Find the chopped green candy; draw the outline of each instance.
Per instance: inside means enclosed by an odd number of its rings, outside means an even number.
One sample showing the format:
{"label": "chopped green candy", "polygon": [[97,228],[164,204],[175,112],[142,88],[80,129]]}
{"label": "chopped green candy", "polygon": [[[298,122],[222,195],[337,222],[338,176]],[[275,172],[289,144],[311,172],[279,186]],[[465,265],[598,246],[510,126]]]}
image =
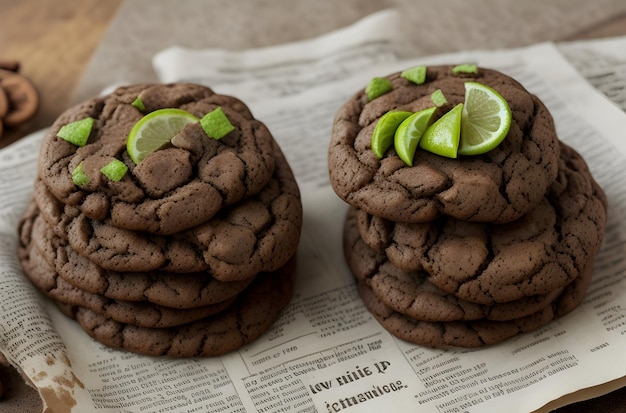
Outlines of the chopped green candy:
{"label": "chopped green candy", "polygon": [[72,181],[78,186],[82,186],[87,184],[90,180],[89,178],[84,171],[82,162],[72,171]]}
{"label": "chopped green candy", "polygon": [[214,139],[220,139],[235,129],[220,106],[214,110],[206,114],[201,118],[200,123],[202,128],[208,136]]}
{"label": "chopped green candy", "polygon": [[447,103],[449,103],[448,102],[442,91],[440,89],[436,89],[431,95],[431,99],[435,105],[439,107]]}
{"label": "chopped green candy", "polygon": [[454,74],[476,74],[478,73],[478,69],[476,65],[474,64],[461,64],[452,68],[453,75]]}
{"label": "chopped green candy", "polygon": [[424,83],[426,78],[426,66],[416,66],[406,70],[401,73],[401,77],[402,77],[414,83],[419,85]]}
{"label": "chopped green candy", "polygon": [[90,117],[69,123],[60,128],[57,136],[77,146],[83,147],[87,142],[93,126],[94,119]]}
{"label": "chopped green candy", "polygon": [[365,91],[368,97],[369,102],[370,101],[378,97],[391,91],[393,88],[391,81],[389,79],[377,77],[375,77],[367,84]]}
{"label": "chopped green candy", "polygon": [[139,111],[143,112],[147,109],[146,108],[142,100],[138,95],[133,102],[130,104],[133,106],[139,110]]}
{"label": "chopped green candy", "polygon": [[129,168],[121,161],[117,159],[113,160],[99,170],[106,176],[106,177],[113,181],[117,182],[123,178],[127,172]]}

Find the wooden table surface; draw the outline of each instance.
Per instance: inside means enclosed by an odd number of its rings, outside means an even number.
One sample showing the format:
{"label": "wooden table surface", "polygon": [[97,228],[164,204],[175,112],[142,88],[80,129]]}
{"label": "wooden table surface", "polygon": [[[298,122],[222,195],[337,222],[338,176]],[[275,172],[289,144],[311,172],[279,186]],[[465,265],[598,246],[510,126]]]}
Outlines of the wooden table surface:
{"label": "wooden table surface", "polygon": [[[18,129],[6,130],[0,140],[1,148],[32,132],[50,125],[58,115],[70,106],[74,92],[89,61],[106,31],[109,24],[122,3],[122,0],[83,0],[79,1],[61,0],[0,0],[0,60],[12,60],[20,62],[20,73],[30,79],[40,95],[40,106],[36,116]],[[609,19],[598,26],[590,27],[569,38],[553,40],[574,40],[626,35],[626,14]],[[626,401],[626,390],[622,389],[607,396],[563,408],[558,412],[618,411],[606,408]],[[7,380],[7,375],[12,375],[13,381],[11,391],[6,396],[24,398],[19,392],[28,390],[15,384],[16,374],[0,364],[0,383]],[[26,405],[22,404],[21,412],[32,411]]]}

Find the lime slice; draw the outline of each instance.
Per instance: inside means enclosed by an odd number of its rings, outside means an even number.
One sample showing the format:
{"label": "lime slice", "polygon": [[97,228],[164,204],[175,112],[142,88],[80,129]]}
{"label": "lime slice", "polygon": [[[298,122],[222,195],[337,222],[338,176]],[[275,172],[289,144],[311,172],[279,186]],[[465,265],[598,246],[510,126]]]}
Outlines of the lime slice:
{"label": "lime slice", "polygon": [[437,108],[432,107],[417,112],[405,119],[397,128],[394,137],[394,147],[398,155],[408,166],[412,166],[413,162],[413,158],[419,142],[423,134],[432,121],[433,115]]}
{"label": "lime slice", "polygon": [[127,139],[127,151],[132,160],[137,164],[143,160],[146,156],[164,146],[189,123],[198,122],[198,118],[186,111],[179,109],[160,109],[146,115],[137,122],[130,132]]}
{"label": "lime slice", "polygon": [[496,91],[492,88],[483,84],[475,82],[465,82],[465,103],[462,115],[461,139],[458,153],[462,155],[476,155],[485,153],[493,149],[501,143],[508,133],[512,117],[510,108],[506,100]]}
{"label": "lime slice", "polygon": [[459,103],[449,111],[427,128],[419,142],[421,148],[430,152],[443,156],[456,159],[460,138],[461,120],[464,103]]}
{"label": "lime slice", "polygon": [[371,144],[372,149],[379,158],[383,158],[384,154],[392,144],[394,139],[394,135],[399,125],[408,117],[413,114],[413,112],[399,111],[389,111],[379,118],[372,135]]}

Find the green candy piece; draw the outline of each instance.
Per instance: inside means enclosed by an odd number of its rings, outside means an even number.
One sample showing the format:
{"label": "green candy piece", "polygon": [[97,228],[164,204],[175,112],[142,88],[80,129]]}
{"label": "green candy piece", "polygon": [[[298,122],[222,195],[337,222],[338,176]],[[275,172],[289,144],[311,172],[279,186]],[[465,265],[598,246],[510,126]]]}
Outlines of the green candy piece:
{"label": "green candy piece", "polygon": [[127,172],[129,168],[121,161],[117,159],[113,160],[99,170],[106,176],[106,177],[115,182],[117,182],[123,178]]}
{"label": "green candy piece", "polygon": [[393,89],[392,83],[389,79],[377,77],[374,77],[368,84],[365,89],[369,101],[370,101],[382,95],[387,93]]}
{"label": "green candy piece", "polygon": [[447,100],[443,93],[440,89],[436,89],[431,95],[431,99],[435,105],[439,107],[449,102]]}
{"label": "green candy piece", "polygon": [[72,171],[72,181],[78,186],[82,186],[87,184],[90,180],[89,178],[84,171],[82,162]]}
{"label": "green candy piece", "polygon": [[146,108],[142,100],[138,95],[133,102],[132,101],[131,105],[139,110],[139,111],[143,112],[147,109]]}
{"label": "green candy piece", "polygon": [[416,66],[405,70],[401,73],[401,77],[402,77],[414,83],[419,85],[424,83],[426,78],[426,66]]}
{"label": "green candy piece", "polygon": [[476,65],[474,64],[461,64],[452,68],[452,73],[456,75],[459,74],[476,74],[478,73],[478,69]]}
{"label": "green candy piece", "polygon": [[206,114],[201,118],[200,123],[201,127],[210,138],[216,139],[220,139],[235,129],[235,128],[223,111],[221,107],[219,107],[214,110]]}
{"label": "green candy piece", "polygon": [[69,123],[60,128],[57,134],[57,136],[77,146],[82,147],[87,143],[89,137],[94,123],[94,119],[90,117]]}

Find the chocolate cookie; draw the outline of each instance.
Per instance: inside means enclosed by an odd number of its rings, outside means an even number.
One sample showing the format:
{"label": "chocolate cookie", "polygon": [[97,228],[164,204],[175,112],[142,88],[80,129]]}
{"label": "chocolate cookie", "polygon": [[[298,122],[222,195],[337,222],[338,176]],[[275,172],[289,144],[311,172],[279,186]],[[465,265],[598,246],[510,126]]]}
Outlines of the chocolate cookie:
{"label": "chocolate cookie", "polygon": [[49,261],[51,257],[40,249],[37,241],[33,240],[30,245],[22,246],[19,251],[20,259],[25,275],[37,288],[53,300],[66,304],[86,307],[98,314],[117,321],[143,327],[157,328],[170,327],[185,324],[202,319],[222,311],[230,305],[234,298],[210,305],[183,310],[151,304],[147,302],[133,302],[109,299],[99,294],[94,294],[78,289],[59,277],[55,270],[54,263]]}
{"label": "chocolate cookie", "polygon": [[[480,68],[475,75],[454,75],[450,66],[433,66],[427,68],[426,81],[419,85],[406,80],[398,73],[387,76],[393,87],[391,91],[370,101],[364,90],[358,92],[340,108],[335,117],[328,155],[330,181],[337,195],[351,205],[372,215],[398,222],[427,222],[443,214],[464,220],[503,223],[518,219],[536,207],[541,201],[556,177],[558,168],[559,146],[552,118],[543,103],[513,79],[496,71]],[[456,104],[464,101],[464,83],[469,80],[479,82],[495,88],[507,101],[512,111],[512,122],[507,136],[499,146],[485,154],[477,156],[461,156],[456,159],[442,157],[423,150],[417,150],[412,167],[407,166],[390,148],[381,160],[371,150],[371,136],[378,119],[390,110],[417,111],[435,106],[431,98],[433,91],[441,90],[448,102],[437,109],[436,116],[440,116]]]}
{"label": "chocolate cookie", "polygon": [[[105,270],[72,250],[64,239],[55,234],[51,227],[47,225],[43,219],[39,218],[39,210],[36,203],[32,202],[28,212],[24,215],[21,225],[21,243],[26,246],[36,242],[42,251],[46,251],[49,261],[54,263],[55,270],[59,277],[73,286],[89,293],[98,294],[110,299],[125,301],[145,301],[169,308],[188,309],[216,304],[234,297],[251,283],[255,276],[239,281],[225,282],[215,279],[208,271],[191,273],[176,273],[160,271],[142,272],[120,272]],[[35,232],[37,238],[32,240],[33,225],[40,226]]]}
{"label": "chocolate cookie", "polygon": [[484,319],[499,321],[511,320],[527,316],[541,310],[557,298],[564,289],[560,288],[546,294],[520,298],[510,302],[485,305],[467,301],[445,292],[428,281],[428,274],[423,271],[406,272],[394,266],[384,254],[374,251],[361,239],[358,227],[356,209],[350,209],[345,223],[344,240],[345,257],[352,273],[359,282],[365,285],[381,304],[394,311],[414,319],[424,321],[443,322]]}
{"label": "chocolate cookie", "polygon": [[579,278],[565,288],[558,298],[545,307],[534,313],[517,319],[504,321],[496,321],[484,319],[472,321],[437,322],[417,320],[394,311],[382,303],[365,282],[359,282],[359,293],[364,303],[368,309],[385,329],[397,337],[412,343],[437,348],[452,346],[461,347],[480,347],[498,343],[522,333],[535,330],[572,311],[582,302],[592,277],[592,265],[588,265],[581,273]]}
{"label": "chocolate cookie", "polygon": [[96,340],[108,346],[154,356],[184,357],[217,356],[237,349],[254,340],[269,328],[289,301],[293,292],[295,268],[295,257],[284,266],[275,271],[259,275],[255,280],[237,299],[227,310],[213,316],[181,326],[160,329],[139,327],[114,321],[83,307],[60,305],[65,313],[77,319],[84,330]]}
{"label": "chocolate cookie", "polygon": [[78,208],[62,204],[40,183],[36,183],[35,198],[42,215],[58,236],[65,238],[72,249],[103,269],[122,272],[144,272],[157,270],[180,273],[209,271],[214,278],[223,281],[239,281],[247,279],[260,272],[276,270],[295,254],[301,230],[302,212],[299,190],[291,170],[278,146],[273,144],[275,166],[272,178],[259,193],[222,210],[207,222],[193,228],[170,235],[157,235],[117,228],[110,219],[102,221],[91,219]]}
{"label": "chocolate cookie", "polygon": [[[254,118],[244,103],[236,98],[217,94],[207,87],[189,84],[172,84],[168,85],[139,85],[120,88],[109,95],[93,99],[71,108],[60,116],[45,135],[40,152],[39,177],[61,203],[76,206],[87,217],[99,220],[107,219],[115,227],[161,234],[170,234],[204,223],[224,207],[255,195],[269,182],[274,170],[274,140],[265,125]],[[147,113],[163,108],[182,108],[200,118],[220,106],[235,129],[219,140],[208,137],[198,122],[187,125],[171,142],[171,147],[153,152],[135,166],[126,151],[126,139],[133,126]],[[57,136],[62,126],[90,117],[95,120],[86,145],[79,147]],[[118,183],[109,179],[99,170],[114,159],[123,161],[130,170]],[[80,163],[90,182],[79,187],[72,181],[72,173]],[[131,104],[139,96],[145,108],[141,110]]]}
{"label": "chocolate cookie", "polygon": [[396,223],[371,216],[362,211],[357,211],[359,232],[366,244],[379,252],[384,252],[391,263],[406,272],[420,272],[428,281],[444,291],[464,300],[481,304],[505,303],[527,297],[548,294],[567,285],[574,280],[596,255],[604,236],[607,202],[604,194],[591,175],[584,160],[571,148],[562,143],[558,178],[554,181],[548,194],[536,208],[518,220],[504,224],[478,223],[443,217],[429,223],[414,224]]}

